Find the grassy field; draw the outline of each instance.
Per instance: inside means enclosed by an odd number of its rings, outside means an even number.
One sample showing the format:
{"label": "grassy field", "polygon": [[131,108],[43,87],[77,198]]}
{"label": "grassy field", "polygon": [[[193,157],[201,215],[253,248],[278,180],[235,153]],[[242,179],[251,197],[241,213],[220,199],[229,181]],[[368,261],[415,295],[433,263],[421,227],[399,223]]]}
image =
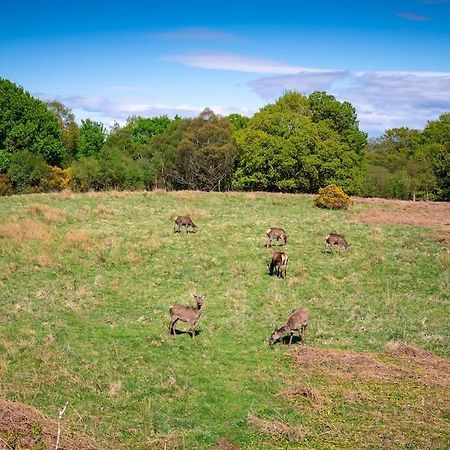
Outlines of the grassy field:
{"label": "grassy field", "polygon": [[[53,419],[68,401],[63,430],[75,431],[108,448],[215,448],[233,448],[336,448],[448,448],[450,428],[449,362],[449,286],[450,258],[448,250],[426,237],[424,229],[398,225],[367,225],[354,220],[358,212],[370,212],[373,204],[357,204],[348,212],[315,209],[309,196],[243,193],[223,194],[186,192],[59,194],[0,197],[0,398],[32,405]],[[187,334],[168,336],[169,307],[176,302],[194,305],[190,292],[208,296],[195,340]],[[267,345],[267,339],[275,326],[281,326],[294,308],[306,305],[311,312],[306,346]],[[268,277],[267,264],[271,251],[265,248],[265,229],[271,226],[282,226],[289,232],[287,280]],[[352,246],[348,252],[323,253],[325,236],[331,231],[343,232]],[[189,213],[200,229],[197,234],[173,233],[173,217]],[[427,351],[389,351],[385,345],[397,340]]]}

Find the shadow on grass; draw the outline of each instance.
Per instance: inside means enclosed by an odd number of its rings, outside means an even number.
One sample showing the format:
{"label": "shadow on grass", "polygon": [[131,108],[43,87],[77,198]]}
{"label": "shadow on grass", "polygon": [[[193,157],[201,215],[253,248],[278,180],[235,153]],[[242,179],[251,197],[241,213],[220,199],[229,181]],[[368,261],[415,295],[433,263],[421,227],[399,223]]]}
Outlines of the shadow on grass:
{"label": "shadow on grass", "polygon": [[[174,333],[170,333],[168,334],[172,336],[179,335],[184,335],[186,334],[191,336],[191,331],[189,330],[184,330],[174,329]],[[201,330],[195,330],[195,331],[194,335],[197,336],[201,333]]]}

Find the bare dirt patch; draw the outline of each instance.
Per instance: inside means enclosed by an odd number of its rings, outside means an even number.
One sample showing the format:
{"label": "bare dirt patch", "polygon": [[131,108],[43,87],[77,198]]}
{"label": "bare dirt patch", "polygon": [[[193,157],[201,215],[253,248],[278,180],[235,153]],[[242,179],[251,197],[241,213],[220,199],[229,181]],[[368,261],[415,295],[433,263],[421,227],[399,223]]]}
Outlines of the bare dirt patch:
{"label": "bare dirt patch", "polygon": [[362,211],[353,212],[348,219],[369,224],[388,224],[409,225],[419,227],[427,227],[433,230],[430,236],[437,241],[450,248],[450,202],[432,202],[416,201],[416,202],[397,200],[377,199],[353,198],[355,205],[371,205],[370,209]]}
{"label": "bare dirt patch", "polygon": [[[58,422],[48,418],[38,410],[30,406],[20,403],[7,401],[0,398],[0,449],[8,449],[55,448],[58,432]],[[61,435],[58,449],[64,450],[96,450],[101,448],[98,444],[91,442],[86,439],[78,437],[73,434],[65,431],[64,420],[61,423]]]}

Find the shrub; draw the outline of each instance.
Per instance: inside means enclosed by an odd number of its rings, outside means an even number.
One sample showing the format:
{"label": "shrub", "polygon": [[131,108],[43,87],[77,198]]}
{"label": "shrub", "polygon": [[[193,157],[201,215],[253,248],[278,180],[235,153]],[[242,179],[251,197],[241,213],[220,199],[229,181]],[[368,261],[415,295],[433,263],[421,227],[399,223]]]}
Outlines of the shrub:
{"label": "shrub", "polygon": [[42,156],[25,151],[21,151],[12,155],[8,173],[16,192],[20,193],[39,192],[44,190],[51,173],[51,167],[47,165]]}
{"label": "shrub", "polygon": [[72,168],[72,176],[70,184],[71,189],[76,192],[85,192],[91,189],[96,190],[100,190],[101,186],[100,180],[101,176],[99,163],[94,157],[87,157],[74,162]]}
{"label": "shrub", "polygon": [[12,195],[13,193],[13,187],[9,176],[5,174],[6,175],[0,175],[0,196]]}
{"label": "shrub", "polygon": [[56,166],[52,166],[51,170],[48,178],[42,180],[40,185],[43,191],[60,191],[69,187],[72,177],[72,172],[71,168],[65,169]]}
{"label": "shrub", "polygon": [[332,209],[346,209],[350,206],[352,202],[349,196],[339,187],[333,184],[323,188],[319,189],[319,194],[314,201],[316,205],[321,208]]}

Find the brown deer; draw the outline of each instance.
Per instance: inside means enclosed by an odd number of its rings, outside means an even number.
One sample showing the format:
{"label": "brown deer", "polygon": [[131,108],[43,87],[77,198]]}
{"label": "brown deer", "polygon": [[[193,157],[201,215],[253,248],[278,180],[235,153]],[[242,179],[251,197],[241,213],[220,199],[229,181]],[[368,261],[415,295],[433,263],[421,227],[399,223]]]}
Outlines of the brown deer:
{"label": "brown deer", "polygon": [[184,322],[188,322],[190,325],[191,334],[193,339],[195,336],[195,328],[197,323],[202,315],[202,311],[204,300],[206,296],[199,296],[191,294],[196,301],[197,305],[196,307],[187,306],[179,304],[173,305],[169,310],[170,315],[169,334],[175,334],[174,325],[175,327],[176,322],[180,320]]}
{"label": "brown deer", "polygon": [[287,269],[288,260],[288,256],[283,252],[278,251],[273,253],[271,261],[268,265],[269,271],[269,275],[276,273],[277,277],[285,278]]}
{"label": "brown deer", "polygon": [[347,242],[344,236],[336,233],[331,233],[327,236],[326,241],[326,249],[330,249],[332,252],[332,246],[341,247],[345,249],[346,250],[348,250],[350,245]]}
{"label": "brown deer", "polygon": [[185,227],[187,234],[189,231],[189,226],[192,230],[192,232],[196,232],[197,231],[197,227],[193,222],[189,216],[178,216],[175,220],[174,229],[174,233],[176,233],[181,231],[181,227]]}
{"label": "brown deer", "polygon": [[278,242],[280,239],[282,240],[284,245],[286,245],[288,236],[283,228],[269,228],[266,230],[266,234],[268,238],[268,241],[266,245],[267,248],[272,247],[272,241],[275,240]]}
{"label": "brown deer", "polygon": [[294,331],[298,331],[302,343],[305,343],[305,336],[309,318],[309,313],[308,309],[302,307],[302,308],[295,310],[290,316],[287,321],[285,325],[278,329],[274,330],[269,339],[269,344],[271,345],[281,338],[283,338],[286,334],[290,334],[289,345],[291,345],[293,337]]}

